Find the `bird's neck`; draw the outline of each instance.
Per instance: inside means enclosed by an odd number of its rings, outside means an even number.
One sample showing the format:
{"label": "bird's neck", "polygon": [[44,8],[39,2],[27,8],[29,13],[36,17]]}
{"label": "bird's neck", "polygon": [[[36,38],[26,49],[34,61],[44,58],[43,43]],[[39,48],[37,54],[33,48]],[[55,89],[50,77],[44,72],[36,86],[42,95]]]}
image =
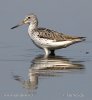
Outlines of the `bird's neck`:
{"label": "bird's neck", "polygon": [[29,25],[29,30],[32,31],[33,31],[33,30],[38,28],[38,21],[34,21],[36,22],[31,22]]}

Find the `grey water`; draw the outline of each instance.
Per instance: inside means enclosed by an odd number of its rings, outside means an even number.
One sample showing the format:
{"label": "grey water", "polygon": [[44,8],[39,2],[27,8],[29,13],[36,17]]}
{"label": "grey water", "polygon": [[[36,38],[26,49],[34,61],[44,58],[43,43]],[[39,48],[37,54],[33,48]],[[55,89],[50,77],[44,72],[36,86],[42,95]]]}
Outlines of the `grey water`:
{"label": "grey water", "polygon": [[[0,3],[0,100],[9,100],[16,99],[21,100],[19,99],[26,100],[24,99],[31,100],[85,100],[90,100],[92,97],[92,62],[92,1],[90,0],[38,0],[40,1],[34,0],[1,0]],[[39,22],[39,26],[40,26],[52,29],[57,31],[60,32],[66,33],[71,35],[82,36],[86,37],[86,41],[76,44],[64,49],[55,51],[56,55],[55,57],[51,57],[45,58],[43,57],[44,53],[44,51],[36,47],[32,42],[29,36],[28,35],[27,30],[28,26],[22,26],[13,30],[9,29],[13,26],[17,24],[29,13],[34,13],[38,16]]]}

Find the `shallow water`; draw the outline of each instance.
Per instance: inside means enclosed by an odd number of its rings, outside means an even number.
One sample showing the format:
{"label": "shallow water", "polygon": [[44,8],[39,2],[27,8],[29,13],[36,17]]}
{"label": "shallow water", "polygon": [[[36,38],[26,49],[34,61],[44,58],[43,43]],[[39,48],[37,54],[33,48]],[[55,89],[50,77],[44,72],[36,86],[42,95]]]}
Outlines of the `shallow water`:
{"label": "shallow water", "polygon": [[[41,99],[48,100],[46,99],[55,100],[62,100],[60,99],[67,100],[87,100],[91,98],[92,98],[92,80],[91,78],[92,74],[91,69],[92,71],[92,39],[91,41],[92,35],[92,19],[91,21],[92,16],[91,12],[92,6],[91,7],[92,1],[88,0],[84,0],[78,1],[71,0],[67,1],[63,0],[53,1],[53,5],[50,0],[42,1],[33,0],[29,1],[21,1],[17,0],[15,1],[9,0],[6,4],[4,0],[0,2],[0,7],[1,7],[0,11],[1,15],[0,22],[0,99],[5,100],[19,99],[26,100],[24,99],[41,100]],[[39,49],[35,46],[34,45],[26,33],[27,33],[27,29],[26,26],[23,26],[14,30],[10,30],[11,27],[15,24],[15,25],[22,20],[26,14],[31,13],[29,12],[33,12],[37,14],[39,18],[40,26],[48,27],[49,28],[63,32],[75,35],[88,37],[87,38],[87,40],[83,42],[76,44],[64,49],[55,51],[57,52],[55,57],[44,58],[43,53],[44,55],[44,51]]]}

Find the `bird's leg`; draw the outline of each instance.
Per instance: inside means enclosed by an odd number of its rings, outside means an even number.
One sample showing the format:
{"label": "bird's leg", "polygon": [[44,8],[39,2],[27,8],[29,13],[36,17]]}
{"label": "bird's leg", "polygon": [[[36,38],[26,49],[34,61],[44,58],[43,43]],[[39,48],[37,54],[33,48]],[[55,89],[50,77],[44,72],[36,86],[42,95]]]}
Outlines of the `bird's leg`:
{"label": "bird's leg", "polygon": [[48,58],[49,52],[50,51],[46,48],[44,48],[46,58],[47,56]]}
{"label": "bird's leg", "polygon": [[55,54],[54,50],[49,50],[51,51],[50,55],[53,56],[55,56]]}

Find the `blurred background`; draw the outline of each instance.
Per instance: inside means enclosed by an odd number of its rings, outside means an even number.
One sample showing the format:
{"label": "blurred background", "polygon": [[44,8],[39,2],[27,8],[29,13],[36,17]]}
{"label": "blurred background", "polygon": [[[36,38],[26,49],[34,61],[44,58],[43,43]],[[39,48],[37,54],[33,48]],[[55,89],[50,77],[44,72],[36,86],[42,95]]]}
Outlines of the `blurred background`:
{"label": "blurred background", "polygon": [[[32,61],[36,56],[40,54],[44,54],[43,50],[41,50],[34,45],[30,39],[27,32],[28,26],[25,26],[25,25],[14,30],[9,29],[15,25],[19,23],[27,14],[32,13],[36,14],[38,17],[39,22],[39,26],[49,28],[59,32],[61,32],[78,36],[82,36],[87,37],[86,41],[69,47],[61,50],[57,50],[56,53],[58,55],[63,56],[69,60],[77,61],[82,62],[83,66],[85,66],[85,71],[77,73],[68,74],[64,74],[63,77],[59,77],[51,78],[53,77],[48,77],[43,80],[41,79],[39,86],[39,87],[33,95],[29,97],[25,97],[21,99],[23,99],[27,98],[28,99],[32,98],[33,100],[48,99],[54,100],[58,99],[58,100],[62,99],[67,100],[71,99],[74,100],[81,99],[86,100],[92,98],[91,94],[92,90],[92,81],[90,78],[92,75],[92,71],[91,73],[92,67],[91,68],[92,62],[92,1],[90,0],[37,0],[6,0],[1,0],[0,3],[0,98],[2,99],[6,99],[15,98],[13,97],[7,97],[1,95],[6,94],[14,94],[18,93],[20,94],[24,93],[24,94],[28,93],[27,90],[22,87],[18,82],[13,79],[12,74],[13,73],[23,76],[25,79],[28,78],[28,71],[32,63]],[[67,95],[68,91],[70,94],[74,94],[73,93],[77,95],[83,94],[85,96],[81,97],[77,96],[77,97],[72,96],[71,98]]]}

